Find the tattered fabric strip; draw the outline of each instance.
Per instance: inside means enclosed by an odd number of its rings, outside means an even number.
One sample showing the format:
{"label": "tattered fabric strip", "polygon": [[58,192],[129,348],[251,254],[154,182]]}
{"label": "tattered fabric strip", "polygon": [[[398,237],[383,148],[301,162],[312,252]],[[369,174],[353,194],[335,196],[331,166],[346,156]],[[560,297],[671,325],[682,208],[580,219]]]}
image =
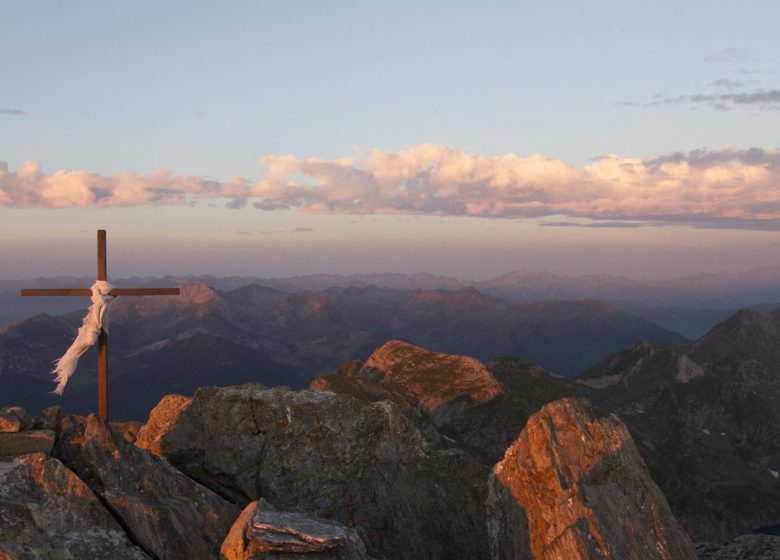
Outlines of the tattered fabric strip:
{"label": "tattered fabric strip", "polygon": [[90,288],[92,304],[83,320],[83,324],[78,330],[77,337],[62,357],[55,361],[55,369],[51,372],[56,375],[57,386],[53,392],[58,395],[62,394],[68,381],[75,371],[80,357],[92,346],[96,343],[101,332],[108,332],[109,320],[107,306],[115,297],[110,295],[113,286],[106,281],[97,280]]}

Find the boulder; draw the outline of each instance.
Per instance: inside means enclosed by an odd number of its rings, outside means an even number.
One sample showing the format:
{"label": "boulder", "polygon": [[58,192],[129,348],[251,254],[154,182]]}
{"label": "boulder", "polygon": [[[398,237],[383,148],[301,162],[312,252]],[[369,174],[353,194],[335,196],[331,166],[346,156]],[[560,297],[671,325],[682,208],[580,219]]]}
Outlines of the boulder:
{"label": "boulder", "polygon": [[492,539],[490,544],[493,558],[503,558],[502,550],[507,547],[522,550],[523,530],[514,533],[506,521],[518,517],[517,506],[521,506],[527,521],[531,558],[550,560],[566,560],[608,558],[627,560],[695,560],[697,556],[688,537],[679,527],[669,508],[665,497],[651,479],[626,427],[615,415],[600,417],[582,399],[562,399],[546,405],[531,417],[517,440],[507,451],[503,460],[494,466],[488,503]]}
{"label": "boulder", "polygon": [[170,429],[175,423],[182,411],[188,407],[192,400],[191,398],[179,395],[165,395],[150,413],[148,420],[139,430],[135,445],[141,448],[146,449],[154,455],[158,457],[162,456],[160,445],[162,435]]}
{"label": "boulder", "polygon": [[338,523],[306,514],[286,512],[278,512],[264,500],[251,502],[238,517],[222,545],[221,554],[227,560],[247,560],[261,558],[284,558],[297,557],[324,560],[368,560],[364,544],[356,532]]}
{"label": "boulder", "polygon": [[696,550],[699,555],[700,560],[777,560],[780,556],[780,536],[761,534],[749,534],[740,536],[733,541],[722,543],[697,543]]}
{"label": "boulder", "polygon": [[442,450],[434,445],[389,401],[371,403],[328,392],[295,391],[282,387],[267,389],[253,385],[236,387],[199,389],[171,429],[162,436],[161,449],[166,459],[188,475],[233,500],[246,502],[264,497],[281,510],[308,513],[356,528],[372,556],[387,558],[483,558],[487,549],[484,515],[487,470],[460,450]]}
{"label": "boulder", "polygon": [[19,418],[14,415],[5,412],[0,409],[0,433],[15,433],[20,431],[21,424]]}
{"label": "boulder", "polygon": [[54,432],[56,437],[58,437],[60,432],[61,424],[60,412],[61,410],[60,406],[52,406],[43,410],[34,421],[33,429],[50,430]]}
{"label": "boulder", "polygon": [[6,407],[0,408],[0,433],[12,433],[31,429],[33,425],[31,418],[27,410],[22,407],[15,406],[13,407]]}
{"label": "boulder", "polygon": [[126,441],[133,444],[137,441],[138,434],[142,426],[142,422],[130,420],[131,421],[111,421],[109,424],[112,430],[117,433],[121,434],[122,438]]}
{"label": "boulder", "polygon": [[136,542],[153,557],[159,559],[198,558],[215,558],[218,554],[219,546],[240,509],[147,452],[134,446],[97,416],[92,415],[85,417],[66,417],[63,421],[63,431],[55,450],[56,456],[77,473],[106,504]]}
{"label": "boulder", "polygon": [[124,531],[86,484],[58,460],[42,453],[35,453],[0,461],[0,559],[19,560],[44,560],[109,558],[120,560],[148,560],[149,556],[131,542]]}
{"label": "boulder", "polygon": [[13,456],[39,452],[50,454],[55,441],[55,432],[48,430],[26,430],[26,431],[11,433],[0,433],[0,456]]}

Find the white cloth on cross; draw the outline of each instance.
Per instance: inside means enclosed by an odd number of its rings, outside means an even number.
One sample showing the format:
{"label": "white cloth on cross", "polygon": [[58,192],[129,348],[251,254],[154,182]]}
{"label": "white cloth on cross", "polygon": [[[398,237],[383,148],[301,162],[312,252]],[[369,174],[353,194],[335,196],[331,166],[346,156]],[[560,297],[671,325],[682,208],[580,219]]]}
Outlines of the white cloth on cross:
{"label": "white cloth on cross", "polygon": [[109,319],[107,306],[115,297],[108,294],[114,287],[106,281],[98,280],[90,287],[92,304],[83,320],[83,324],[78,330],[77,337],[62,357],[55,361],[55,367],[52,373],[56,374],[57,387],[52,391],[56,394],[61,395],[69,379],[75,371],[79,358],[92,346],[97,342],[101,331],[108,333]]}

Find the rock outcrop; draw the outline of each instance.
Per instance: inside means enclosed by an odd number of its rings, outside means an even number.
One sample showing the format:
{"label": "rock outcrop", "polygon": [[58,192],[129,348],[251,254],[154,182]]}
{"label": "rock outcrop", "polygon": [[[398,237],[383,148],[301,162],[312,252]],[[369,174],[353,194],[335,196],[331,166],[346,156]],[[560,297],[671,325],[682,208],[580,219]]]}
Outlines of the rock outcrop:
{"label": "rock outcrop", "polygon": [[145,451],[137,448],[95,415],[85,417],[66,417],[63,422],[63,431],[55,449],[56,456],[76,473],[101,499],[126,530],[134,542],[156,559],[201,558],[217,557],[221,543],[231,524],[239,512],[238,508]]}
{"label": "rock outcrop", "polygon": [[122,528],[84,482],[58,460],[43,453],[35,453],[0,461],[0,558],[12,560],[44,560],[109,558],[120,560],[149,560],[149,556],[130,542]]}
{"label": "rock outcrop", "polygon": [[162,435],[170,429],[175,423],[182,411],[188,407],[191,402],[192,398],[179,395],[166,395],[150,413],[148,420],[141,428],[135,441],[135,445],[141,448],[149,450],[152,454],[158,457],[163,456],[160,448]]}
{"label": "rock outcrop", "polygon": [[[386,398],[401,406],[411,406],[415,408],[421,405],[431,412],[455,399],[464,398],[475,403],[486,402],[501,393],[501,386],[482,363],[471,357],[444,354],[427,350],[398,340],[390,340],[373,352],[360,369],[345,369],[340,375],[348,377],[363,391],[378,400]],[[329,381],[339,382],[334,378],[338,373],[317,378],[311,385],[314,390],[331,390]]]}
{"label": "rock outcrop", "polygon": [[238,503],[265,498],[281,510],[308,513],[356,528],[371,555],[383,558],[478,558],[487,550],[484,516],[487,471],[467,454],[457,450],[441,450],[432,445],[396,407],[388,402],[368,403],[346,395],[245,385],[231,388],[204,388],[197,391],[190,406],[183,411],[171,429],[162,436],[162,451],[167,460],[188,475]]}
{"label": "rock outcrop", "polygon": [[311,384],[311,389],[348,394],[367,401],[387,399],[398,405],[424,432],[429,433],[431,425],[449,441],[472,454],[488,466],[495,464],[518,435],[528,418],[544,404],[573,394],[566,382],[553,377],[536,364],[515,358],[503,358],[496,360],[487,367],[473,358],[437,353],[394,339],[376,350],[365,363],[358,361],[345,363],[334,373],[317,377]]}
{"label": "rock outcrop", "polygon": [[677,524],[662,493],[652,481],[627,429],[616,416],[597,417],[583,400],[563,399],[547,405],[531,417],[518,439],[507,451],[503,460],[494,467],[488,504],[492,557],[507,558],[505,549],[513,549],[515,558],[524,558],[523,544],[526,521],[531,558],[550,560],[602,559],[625,560],[695,560],[696,555],[690,540]]}
{"label": "rock outcrop", "polygon": [[336,522],[301,513],[278,512],[264,500],[252,502],[246,506],[233,525],[221,548],[222,557],[228,560],[251,560],[261,558],[286,558],[297,557],[313,560],[368,560],[364,544],[356,532]]}

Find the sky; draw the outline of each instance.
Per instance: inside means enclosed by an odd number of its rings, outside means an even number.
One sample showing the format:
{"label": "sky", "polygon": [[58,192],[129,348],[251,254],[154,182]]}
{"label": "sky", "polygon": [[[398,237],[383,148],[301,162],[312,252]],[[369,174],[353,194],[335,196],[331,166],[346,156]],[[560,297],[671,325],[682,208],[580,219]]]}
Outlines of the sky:
{"label": "sky", "polygon": [[511,271],[547,270],[559,274],[609,273],[639,278],[666,278],[699,272],[734,271],[780,264],[780,121],[780,3],[775,1],[537,2],[188,1],[115,3],[0,0],[2,68],[0,72],[0,280],[87,273],[94,269],[95,229],[109,231],[109,271],[112,276],[182,274],[281,276],[313,273],[420,272],[480,280]]}

